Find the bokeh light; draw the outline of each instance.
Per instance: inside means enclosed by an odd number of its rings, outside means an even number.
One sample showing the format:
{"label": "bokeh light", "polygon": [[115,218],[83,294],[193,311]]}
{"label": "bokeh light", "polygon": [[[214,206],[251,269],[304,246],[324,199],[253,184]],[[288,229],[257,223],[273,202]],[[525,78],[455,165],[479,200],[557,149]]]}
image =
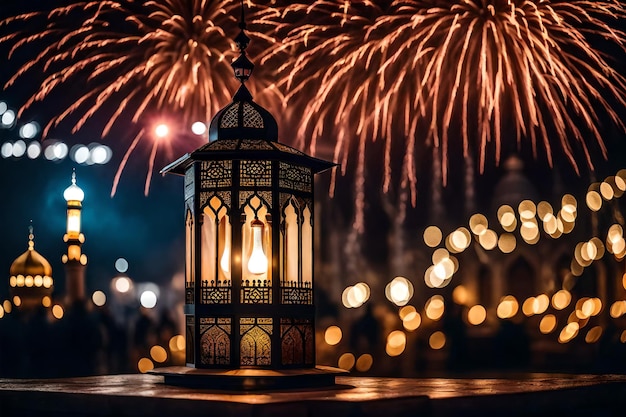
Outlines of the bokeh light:
{"label": "bokeh light", "polygon": [[145,373],[153,369],[154,369],[154,363],[148,358],[141,358],[138,362],[137,367],[139,372],[141,373]]}
{"label": "bokeh light", "polygon": [[446,337],[444,333],[440,331],[435,331],[429,338],[429,345],[432,349],[436,350],[440,349],[444,347],[446,342]]}
{"label": "bokeh light", "polygon": [[486,319],[487,313],[485,308],[481,305],[473,305],[468,311],[467,315],[467,319],[470,324],[475,326],[483,323]]}
{"label": "bokeh light", "polygon": [[96,290],[92,295],[92,300],[95,305],[99,307],[102,307],[106,302],[106,296],[104,292],[99,290]]}
{"label": "bokeh light", "polygon": [[167,352],[162,346],[156,345],[150,349],[150,355],[152,359],[156,362],[161,363],[165,362],[167,359]]}
{"label": "bokeh light", "polygon": [[324,339],[327,344],[332,346],[336,345],[341,341],[342,337],[342,333],[341,329],[337,326],[333,325],[334,326],[329,326],[326,330],[324,335]]}
{"label": "bokeh light", "polygon": [[373,364],[373,359],[372,355],[365,353],[367,354],[363,354],[357,359],[356,364],[356,370],[359,372],[366,372],[370,370]]}
{"label": "bokeh light", "polygon": [[407,304],[412,297],[414,289],[412,283],[407,279],[403,277],[396,277],[389,283],[388,283],[385,289],[385,294],[387,298],[392,302],[398,306],[403,306]]}
{"label": "bokeh light", "polygon": [[141,305],[145,308],[150,309],[155,307],[157,303],[157,295],[154,291],[150,290],[146,290],[141,293],[140,297],[140,301]]}
{"label": "bokeh light", "polygon": [[356,361],[354,354],[348,352],[341,355],[338,360],[338,367],[341,369],[347,370],[347,371],[351,370],[354,366]]}

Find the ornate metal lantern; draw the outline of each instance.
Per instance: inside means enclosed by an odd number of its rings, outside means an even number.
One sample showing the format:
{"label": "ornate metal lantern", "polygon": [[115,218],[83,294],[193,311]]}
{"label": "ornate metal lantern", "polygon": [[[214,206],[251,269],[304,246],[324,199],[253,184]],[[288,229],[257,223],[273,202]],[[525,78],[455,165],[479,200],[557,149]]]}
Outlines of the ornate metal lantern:
{"label": "ornate metal lantern", "polygon": [[184,175],[186,242],[185,282],[186,356],[187,369],[156,371],[166,376],[166,382],[208,386],[256,388],[333,384],[336,369],[315,366],[315,319],[313,271],[313,176],[336,165],[313,157],[278,142],[277,122],[269,112],[257,104],[244,84],[252,69],[252,63],[240,69],[248,39],[242,32],[236,39],[242,54],[232,65],[241,84],[231,103],[217,113],[210,125],[208,143],[164,168],[162,172]]}

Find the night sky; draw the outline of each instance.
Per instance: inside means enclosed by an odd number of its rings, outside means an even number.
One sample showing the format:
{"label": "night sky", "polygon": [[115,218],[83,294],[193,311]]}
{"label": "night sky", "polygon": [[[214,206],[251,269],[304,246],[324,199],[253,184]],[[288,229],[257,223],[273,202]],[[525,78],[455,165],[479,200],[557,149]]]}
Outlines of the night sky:
{"label": "night sky", "polygon": [[[200,145],[197,138],[184,139],[170,154],[158,154],[149,194],[143,195],[150,149],[144,146],[137,147],[123,173],[115,197],[110,196],[117,166],[132,139],[132,133],[117,129],[102,140],[96,128],[106,122],[96,116],[79,133],[71,134],[67,126],[55,130],[52,137],[67,142],[69,146],[99,142],[109,145],[115,154],[107,165],[80,166],[68,158],[60,162],[50,162],[41,157],[36,160],[0,158],[0,228],[1,232],[0,269],[7,283],[11,262],[27,249],[28,226],[32,219],[35,232],[35,248],[51,262],[57,291],[63,291],[64,273],[60,258],[67,248],[62,239],[65,229],[65,203],[62,193],[70,184],[72,169],[76,167],[77,183],[84,191],[82,230],[87,238],[82,250],[89,258],[86,283],[89,294],[96,289],[109,290],[109,282],[116,273],[114,263],[118,257],[125,257],[130,263],[128,274],[136,281],[167,285],[175,274],[182,272],[184,257],[183,179],[175,176],[163,177],[157,172],[168,163]],[[615,128],[605,129],[609,155],[607,162],[598,157],[597,147],[592,149],[597,170],[594,180],[602,180],[605,175],[614,175],[617,169],[626,167],[624,133]],[[583,193],[593,177],[583,165],[581,176],[575,175],[569,165],[557,155],[555,170],[562,175],[566,191]],[[0,91],[0,99],[16,110],[33,91],[33,85],[23,78],[16,86]],[[476,179],[478,199],[486,201],[503,169],[488,163],[485,174]],[[532,162],[532,155],[524,155],[527,171],[540,189],[551,182],[544,179],[552,172],[540,154],[538,161]],[[462,185],[463,174],[456,171],[443,195],[451,211],[459,208],[462,191],[454,191],[455,186]],[[7,61],[5,47],[0,49],[0,83],[4,83],[16,70],[20,57]],[[56,109],[35,106],[24,117],[24,121],[35,120],[42,126]],[[429,178],[427,168],[419,183],[418,209],[428,203]],[[18,139],[18,125],[11,129],[0,129],[0,144]],[[10,7],[4,0],[0,6],[0,18],[15,13],[18,7],[12,1]],[[338,192],[337,204],[349,205],[352,201],[349,193]],[[462,156],[456,155],[451,163],[452,171],[461,166]],[[379,196],[379,178],[367,185]],[[0,297],[8,297],[8,284],[0,285]],[[59,103],[74,99],[76,94],[69,94],[58,97]],[[374,221],[372,230],[383,233],[381,221]],[[384,243],[384,239],[370,239],[373,247]],[[353,179],[349,178],[340,184],[349,189]],[[45,2],[28,2],[32,8]],[[370,204],[367,209],[376,210],[375,204]],[[543,197],[553,190],[547,189]],[[380,155],[369,155],[375,159]]]}

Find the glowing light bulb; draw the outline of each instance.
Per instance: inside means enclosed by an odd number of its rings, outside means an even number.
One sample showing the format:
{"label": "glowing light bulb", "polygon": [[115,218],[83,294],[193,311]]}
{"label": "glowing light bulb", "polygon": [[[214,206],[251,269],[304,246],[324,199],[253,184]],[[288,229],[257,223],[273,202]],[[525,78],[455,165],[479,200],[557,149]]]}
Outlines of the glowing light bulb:
{"label": "glowing light bulb", "polygon": [[220,261],[220,267],[225,275],[229,276],[230,272],[230,257],[231,247],[230,238],[230,234],[227,233],[225,237],[224,244],[224,249]]}
{"label": "glowing light bulb", "polygon": [[248,263],[248,269],[250,273],[257,275],[265,273],[268,267],[268,260],[263,250],[263,244],[262,240],[263,232],[263,223],[257,219],[253,220],[251,225],[252,231],[252,240],[253,248]]}

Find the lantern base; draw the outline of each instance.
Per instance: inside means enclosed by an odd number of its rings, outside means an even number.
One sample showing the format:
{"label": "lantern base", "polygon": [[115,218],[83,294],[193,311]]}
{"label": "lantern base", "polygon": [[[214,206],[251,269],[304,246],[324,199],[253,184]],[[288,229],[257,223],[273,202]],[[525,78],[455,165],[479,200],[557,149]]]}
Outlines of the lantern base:
{"label": "lantern base", "polygon": [[349,373],[345,370],[326,366],[318,366],[311,368],[277,370],[259,369],[202,369],[183,366],[173,366],[171,367],[157,368],[147,372],[154,375],[164,376],[164,384],[186,387],[241,391],[291,389],[329,387],[335,385],[335,376]]}

